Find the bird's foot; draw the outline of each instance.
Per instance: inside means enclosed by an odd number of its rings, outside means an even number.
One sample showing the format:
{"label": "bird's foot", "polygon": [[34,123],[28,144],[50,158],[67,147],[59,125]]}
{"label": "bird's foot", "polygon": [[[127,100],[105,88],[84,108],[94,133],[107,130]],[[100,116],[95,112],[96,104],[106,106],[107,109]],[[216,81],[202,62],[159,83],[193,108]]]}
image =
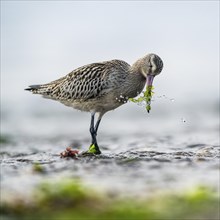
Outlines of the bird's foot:
{"label": "bird's foot", "polygon": [[97,144],[91,144],[88,151],[85,152],[85,154],[93,154],[98,155],[96,154],[101,154],[101,152]]}

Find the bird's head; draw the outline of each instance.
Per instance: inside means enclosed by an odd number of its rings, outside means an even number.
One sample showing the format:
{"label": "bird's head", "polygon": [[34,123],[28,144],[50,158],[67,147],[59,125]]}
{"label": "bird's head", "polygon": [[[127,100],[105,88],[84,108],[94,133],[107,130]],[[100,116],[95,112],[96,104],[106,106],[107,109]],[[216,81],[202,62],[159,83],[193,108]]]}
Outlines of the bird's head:
{"label": "bird's head", "polygon": [[140,66],[140,70],[139,70],[146,79],[147,86],[152,86],[153,80],[155,76],[160,74],[163,68],[163,63],[161,59],[158,55],[152,53],[145,56],[141,59],[140,60],[141,62]]}

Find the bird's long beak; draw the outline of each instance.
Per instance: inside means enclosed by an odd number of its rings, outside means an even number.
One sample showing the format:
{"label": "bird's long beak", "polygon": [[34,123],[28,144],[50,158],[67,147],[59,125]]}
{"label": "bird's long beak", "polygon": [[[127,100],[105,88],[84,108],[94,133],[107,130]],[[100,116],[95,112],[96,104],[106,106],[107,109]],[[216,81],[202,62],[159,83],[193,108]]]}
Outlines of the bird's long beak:
{"label": "bird's long beak", "polygon": [[147,86],[152,86],[154,77],[153,75],[147,75],[147,81],[146,79]]}

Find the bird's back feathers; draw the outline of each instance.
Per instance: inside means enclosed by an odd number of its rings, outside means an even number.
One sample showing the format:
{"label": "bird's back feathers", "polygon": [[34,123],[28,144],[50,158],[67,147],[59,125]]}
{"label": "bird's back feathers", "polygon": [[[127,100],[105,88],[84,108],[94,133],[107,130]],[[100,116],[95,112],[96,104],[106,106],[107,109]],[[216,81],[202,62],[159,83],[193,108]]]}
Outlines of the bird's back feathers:
{"label": "bird's back feathers", "polygon": [[45,98],[49,98],[62,101],[63,100],[87,100],[98,96],[103,93],[111,87],[113,89],[118,86],[124,78],[128,71],[130,65],[123,61],[119,60],[111,60],[113,61],[108,61],[100,63],[95,63],[83,66],[76,69],[71,72],[64,77],[46,84],[38,85],[33,85],[29,86],[26,90],[33,92],[35,94],[42,94]]}

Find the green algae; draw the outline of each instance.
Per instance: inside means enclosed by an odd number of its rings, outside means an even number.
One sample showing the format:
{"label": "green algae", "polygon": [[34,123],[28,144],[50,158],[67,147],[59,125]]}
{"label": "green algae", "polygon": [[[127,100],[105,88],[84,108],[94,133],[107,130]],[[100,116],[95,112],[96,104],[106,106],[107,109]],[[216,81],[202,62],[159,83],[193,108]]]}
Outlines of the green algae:
{"label": "green algae", "polygon": [[51,182],[45,182],[39,185],[35,191],[35,195],[38,201],[38,205],[43,206],[46,211],[50,211],[49,207],[58,208],[78,208],[87,204],[87,206],[91,203],[96,200],[96,198],[95,194],[92,189],[86,187],[82,184],[80,180],[74,179],[75,180],[69,179],[65,179],[61,181]]}
{"label": "green algae", "polygon": [[87,153],[91,153],[96,154],[97,150],[96,152],[96,148],[94,144],[93,144],[89,147],[89,151],[88,149]]}
{"label": "green algae", "polygon": [[32,168],[33,172],[42,174],[46,173],[46,171],[44,167],[39,163],[34,163]]}
{"label": "green algae", "polygon": [[1,134],[0,137],[0,144],[6,144],[11,143],[11,138],[7,135],[5,135]]}
{"label": "green algae", "polygon": [[219,219],[219,211],[218,206],[219,202],[219,198],[211,188],[198,186],[190,190],[181,191],[181,193],[167,192],[156,192],[153,196],[137,198],[138,197],[127,196],[121,197],[121,195],[112,197],[98,190],[85,186],[80,180],[74,179],[65,179],[53,182],[45,182],[39,185],[34,192],[33,195],[34,200],[28,203],[21,199],[20,199],[18,203],[6,204],[1,205],[1,212],[3,217],[13,219],[52,219],[56,220],[69,219],[148,219]]}
{"label": "green algae", "polygon": [[154,87],[152,86],[147,86],[145,91],[143,93],[142,91],[142,96],[140,96],[137,98],[130,98],[129,100],[135,103],[138,103],[145,102],[146,106],[146,109],[148,113],[150,112],[151,108],[151,100],[154,93],[153,91]]}
{"label": "green algae", "polygon": [[84,155],[89,154],[94,154],[92,155],[97,154],[101,154],[101,152],[97,146],[94,145],[96,144],[91,144],[88,151],[85,152]]}

